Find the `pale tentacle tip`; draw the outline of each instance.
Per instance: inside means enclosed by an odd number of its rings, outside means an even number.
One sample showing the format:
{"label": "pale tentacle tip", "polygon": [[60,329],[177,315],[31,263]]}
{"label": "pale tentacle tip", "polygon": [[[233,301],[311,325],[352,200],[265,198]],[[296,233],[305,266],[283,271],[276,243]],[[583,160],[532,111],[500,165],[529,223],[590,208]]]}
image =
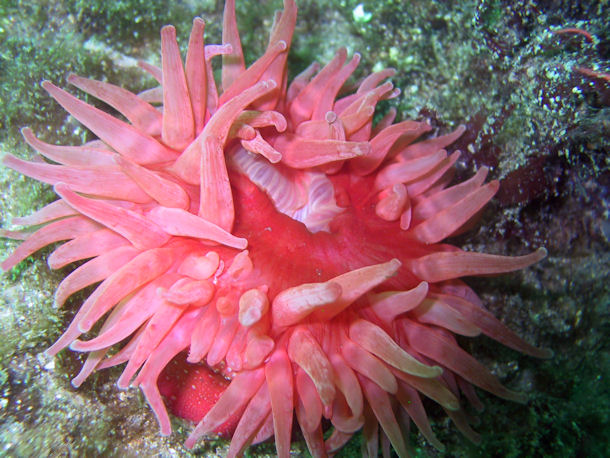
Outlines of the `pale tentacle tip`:
{"label": "pale tentacle tip", "polygon": [[176,31],[174,26],[170,25],[166,25],[161,28],[161,33],[172,33],[174,36],[176,32]]}
{"label": "pale tentacle tip", "polygon": [[540,353],[539,358],[544,359],[550,359],[554,357],[554,353],[553,350],[546,348],[541,348],[539,349]]}
{"label": "pale tentacle tip", "polygon": [[439,366],[429,366],[429,367],[431,374],[429,378],[436,378],[441,376],[443,372],[443,369]]}
{"label": "pale tentacle tip", "polygon": [[191,439],[191,436],[189,436],[184,443],[184,447],[189,450],[192,450],[195,444],[197,439]]}
{"label": "pale tentacle tip", "polygon": [[242,250],[246,249],[248,246],[248,240],[245,238],[236,238],[235,243],[233,246],[235,248]]}
{"label": "pale tentacle tip", "polygon": [[190,352],[187,357],[187,362],[192,364],[196,364],[200,362],[202,358],[198,358],[196,355],[192,355]]}
{"label": "pale tentacle tip", "polygon": [[130,388],[131,385],[128,381],[126,385],[126,383],[120,379],[119,379],[116,384],[117,388],[122,391],[124,391]]}
{"label": "pale tentacle tip", "polygon": [[529,398],[527,394],[520,392],[514,392],[512,397],[511,400],[517,403],[522,404],[527,404]]}
{"label": "pale tentacle tip", "polygon": [[[396,270],[401,267],[402,264],[400,260],[396,258],[394,258],[389,261],[390,265],[391,263],[392,268],[396,269]],[[426,282],[421,282],[424,283]]]}
{"label": "pale tentacle tip", "polygon": [[61,192],[70,191],[72,190],[70,188],[66,183],[62,182],[57,182],[53,187],[54,191],[56,194],[60,194]]}
{"label": "pale tentacle tip", "polygon": [[452,397],[448,402],[443,403],[443,407],[451,411],[459,411],[461,408],[460,402],[457,397],[453,396]]}

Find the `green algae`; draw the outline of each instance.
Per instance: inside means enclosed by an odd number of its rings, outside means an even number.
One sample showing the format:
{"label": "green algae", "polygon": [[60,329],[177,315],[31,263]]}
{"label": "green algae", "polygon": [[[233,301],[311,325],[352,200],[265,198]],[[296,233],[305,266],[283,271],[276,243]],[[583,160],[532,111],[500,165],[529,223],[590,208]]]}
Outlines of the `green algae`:
{"label": "green algae", "polygon": [[44,2],[25,2],[18,0],[3,2],[0,8],[0,78],[1,83],[0,88],[0,139],[17,138],[20,127],[27,125],[70,140],[79,137],[78,132],[74,132],[74,126],[66,122],[66,116],[57,116],[57,106],[40,86],[40,82],[44,80],[62,81],[69,72],[81,73],[86,72],[93,76],[101,77],[106,73],[112,73],[109,68],[109,60],[100,54],[93,53],[85,49],[82,39],[73,24],[57,4],[55,11]]}
{"label": "green algae", "polygon": [[[177,27],[181,27],[191,22],[193,8],[181,2],[176,2],[170,7],[164,2],[152,2],[144,0],[118,0],[114,1],[94,0],[74,0],[65,3],[66,12],[73,18],[76,25],[86,39],[94,36],[108,44],[121,50],[133,52],[132,44],[139,42],[145,42],[158,37],[158,24],[172,24]],[[201,2],[197,7],[205,8],[205,2]],[[211,2],[207,2],[208,9]]]}

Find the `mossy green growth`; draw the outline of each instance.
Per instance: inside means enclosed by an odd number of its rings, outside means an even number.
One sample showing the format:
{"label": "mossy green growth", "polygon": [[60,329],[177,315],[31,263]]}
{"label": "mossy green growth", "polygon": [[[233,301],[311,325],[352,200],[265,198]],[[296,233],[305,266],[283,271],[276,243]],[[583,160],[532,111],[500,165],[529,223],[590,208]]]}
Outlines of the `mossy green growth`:
{"label": "mossy green growth", "polygon": [[476,21],[480,23],[482,28],[486,30],[492,30],[503,20],[503,11],[501,2],[498,0],[482,0],[477,7]]}
{"label": "mossy green growth", "polygon": [[61,135],[64,140],[76,136],[73,130],[66,125],[67,116],[40,86],[41,81],[46,80],[62,83],[69,72],[85,74],[91,77],[100,77],[104,74],[112,73],[109,59],[94,51],[86,49],[79,34],[75,31],[69,17],[53,18],[47,15],[46,5],[41,2],[23,2],[19,0],[2,2],[0,9],[0,103],[0,139],[11,137],[16,138],[21,127],[28,125],[38,131],[44,129],[48,132]]}
{"label": "mossy green growth", "polygon": [[94,35],[112,45],[126,51],[131,50],[131,44],[157,38],[159,34],[159,24],[174,24],[178,29],[181,25],[192,22],[193,10],[184,2],[173,2],[171,8],[164,2],[153,2],[145,0],[120,0],[116,1],[96,0],[73,0],[66,3],[66,11],[71,14],[86,38]]}
{"label": "mossy green growth", "polygon": [[[63,323],[57,311],[53,306],[53,297],[52,293],[58,282],[59,274],[49,272],[48,267],[42,259],[30,257],[20,263],[8,272],[0,276],[0,332],[3,337],[0,341],[0,370],[5,369],[13,355],[35,350],[40,351],[58,334]],[[10,227],[10,218],[30,214],[33,208],[39,208],[55,199],[54,193],[48,185],[32,180],[6,168],[0,168],[0,206],[1,210],[0,227]],[[15,241],[0,237],[0,259],[4,260],[19,243]],[[16,147],[9,147],[6,142],[1,145],[2,149],[8,149],[19,154]],[[42,251],[49,252],[49,247]]]}

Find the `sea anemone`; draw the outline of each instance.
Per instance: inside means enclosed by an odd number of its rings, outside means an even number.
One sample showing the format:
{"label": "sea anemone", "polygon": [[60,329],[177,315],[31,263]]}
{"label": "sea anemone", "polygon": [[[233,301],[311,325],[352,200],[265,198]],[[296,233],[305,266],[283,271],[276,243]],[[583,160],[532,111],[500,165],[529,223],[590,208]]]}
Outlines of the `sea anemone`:
{"label": "sea anemone", "polygon": [[[172,26],[161,29],[162,68],[141,64],[161,85],[136,95],[112,84],[70,75],[67,81],[117,110],[127,121],[118,119],[46,81],[42,85],[55,100],[100,139],[81,146],[57,146],[41,141],[27,128],[22,131],[26,142],[48,160],[25,161],[6,154],[4,164],[30,177],[53,185],[60,199],[14,222],[33,230],[3,231],[4,236],[24,240],[1,265],[6,271],[44,246],[64,240],[47,259],[53,270],[87,259],[61,282],[54,298],[58,307],[80,289],[98,283],[62,336],[46,351],[51,356],[66,348],[89,354],[73,384],[78,387],[93,371],[125,363],[118,387],[140,386],[166,435],[171,432],[171,423],[158,384],[160,374],[176,356],[186,351],[189,364],[211,370],[231,381],[185,442],[188,448],[236,417],[228,456],[240,455],[248,445],[274,437],[279,457],[289,455],[294,414],[312,456],[324,456],[341,448],[356,431],[363,430],[366,452],[376,456],[379,440],[391,443],[399,456],[409,455],[403,435],[411,419],[434,447],[443,448],[430,426],[420,395],[436,400],[466,437],[477,440],[460,405],[462,394],[478,408],[474,385],[510,401],[524,402],[524,395],[505,388],[490,371],[459,347],[455,336],[486,335],[529,356],[548,357],[550,353],[526,343],[493,316],[460,277],[498,274],[524,268],[544,258],[544,248],[518,258],[468,252],[440,241],[469,229],[500,186],[495,180],[485,184],[487,167],[462,183],[450,185],[459,153],[445,151],[465,130],[463,126],[440,137],[426,121],[394,122],[395,110],[372,124],[377,102],[399,95],[390,81],[391,68],[370,75],[353,86],[347,82],[361,60],[357,53],[349,61],[344,48],[321,70],[315,63],[288,83],[286,63],[296,20],[296,4],[287,0],[275,19],[265,53],[246,69],[232,0],[226,1],[222,45],[204,45],[204,21],[195,18],[184,65]],[[221,91],[217,89],[211,62],[222,55]]]}

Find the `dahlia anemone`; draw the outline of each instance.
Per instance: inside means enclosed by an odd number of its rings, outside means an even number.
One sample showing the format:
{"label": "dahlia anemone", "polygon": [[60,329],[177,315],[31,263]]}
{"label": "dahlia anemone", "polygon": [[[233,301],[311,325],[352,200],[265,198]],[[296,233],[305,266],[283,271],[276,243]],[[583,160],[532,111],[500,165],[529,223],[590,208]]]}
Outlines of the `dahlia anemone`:
{"label": "dahlia anemone", "polygon": [[[246,447],[274,436],[279,457],[289,455],[294,414],[312,456],[327,456],[342,447],[356,431],[363,430],[366,453],[376,456],[379,439],[402,456],[410,455],[403,436],[411,419],[434,447],[444,448],[430,428],[421,395],[436,401],[469,439],[478,440],[460,406],[462,393],[475,407],[480,407],[473,385],[510,401],[524,402],[524,395],[504,387],[490,371],[459,347],[454,335],[475,336],[482,333],[518,351],[540,358],[550,354],[525,342],[493,316],[460,277],[498,274],[524,268],[546,256],[543,248],[525,256],[509,257],[463,251],[440,241],[468,229],[499,188],[496,180],[484,183],[488,171],[484,166],[469,180],[450,186],[459,151],[445,151],[465,130],[464,126],[439,137],[425,121],[394,122],[394,110],[372,125],[377,102],[399,95],[390,81],[391,68],[365,77],[351,93],[345,84],[359,63],[358,53],[348,60],[345,48],[321,69],[315,63],[287,84],[286,60],[296,22],[296,3],[284,0],[284,10],[276,15],[265,54],[245,68],[232,0],[225,4],[223,45],[204,45],[204,21],[195,18],[184,65],[172,26],[161,29],[162,68],[141,64],[161,85],[137,95],[111,84],[70,75],[67,81],[115,108],[127,121],[115,118],[46,81],[42,85],[55,100],[100,139],[81,146],[57,146],[41,141],[27,128],[22,131],[26,142],[47,159],[28,162],[6,154],[4,164],[28,176],[53,185],[60,199],[14,223],[34,229],[2,232],[4,236],[24,240],[1,265],[6,271],[47,244],[64,241],[47,259],[52,269],[87,259],[60,283],[54,300],[60,307],[70,295],[90,285],[100,283],[82,305],[64,334],[46,351],[51,356],[68,347],[89,354],[73,384],[78,387],[93,371],[125,363],[118,387],[140,386],[166,435],[171,432],[170,419],[158,386],[159,375],[178,354],[188,352],[187,363],[211,369],[231,381],[185,442],[188,449],[232,418],[237,418],[228,456],[240,455]],[[222,55],[221,91],[217,90],[210,60]]]}

